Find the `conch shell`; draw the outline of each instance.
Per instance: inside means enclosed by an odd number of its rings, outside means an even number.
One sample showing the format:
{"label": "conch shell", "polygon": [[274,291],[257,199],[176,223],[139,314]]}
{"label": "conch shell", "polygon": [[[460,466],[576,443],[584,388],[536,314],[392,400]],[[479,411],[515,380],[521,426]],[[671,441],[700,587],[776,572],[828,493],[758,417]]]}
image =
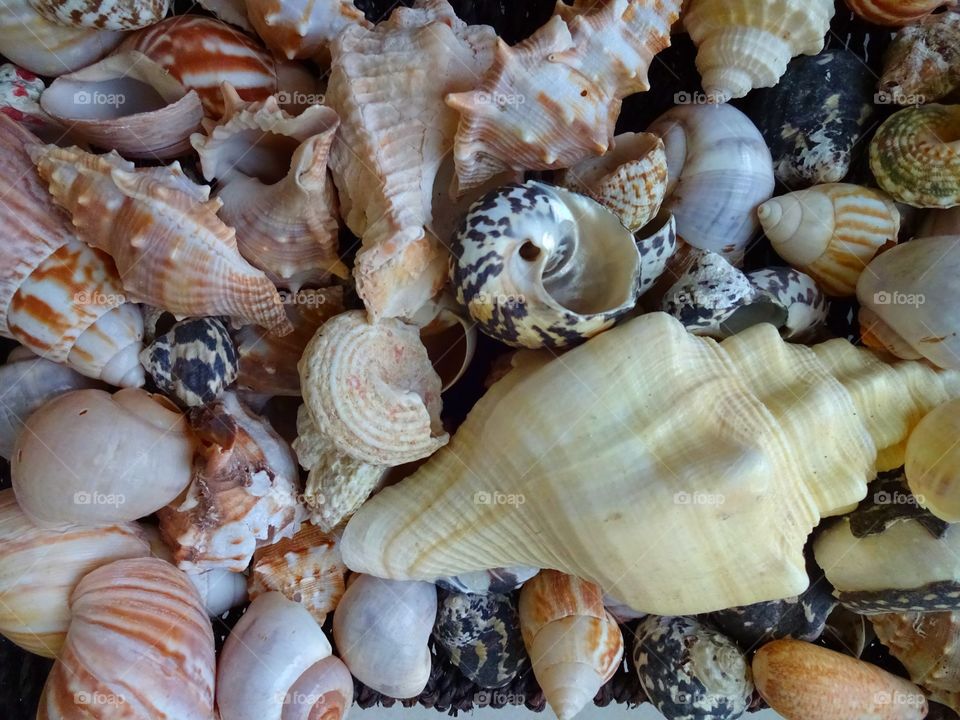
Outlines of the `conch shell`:
{"label": "conch shell", "polygon": [[879,87],[893,102],[902,105],[937,101],[953,92],[960,84],[960,12],[946,12],[923,19],[915,25],[909,25],[898,32],[885,56],[884,70]]}
{"label": "conch shell", "polygon": [[355,7],[353,0],[246,0],[245,5],[247,18],[263,41],[273,52],[288,59],[325,57],[328,53],[330,43],[346,28],[354,24],[367,28],[372,27],[366,20],[362,11]]}
{"label": "conch shell", "polygon": [[960,401],[955,400],[937,407],[922,419],[911,434],[907,442],[905,460],[905,473],[911,491],[921,504],[939,518],[951,523],[960,522],[960,441]]}
{"label": "conch shell", "polygon": [[355,23],[343,30],[331,47],[333,60],[326,101],[339,114],[342,125],[331,152],[330,165],[338,189],[347,226],[364,241],[354,269],[358,291],[374,321],[384,317],[410,317],[444,285],[448,256],[438,240],[425,229],[431,224],[434,183],[442,162],[452,149],[457,126],[457,113],[443,103],[447,93],[473,88],[491,62],[496,35],[491,27],[467,25],[458,19],[446,0],[421,0],[414,9],[398,8],[372,31]]}
{"label": "conch shell", "polygon": [[[413,475],[373,496],[348,523],[341,545],[344,561],[351,570],[397,579],[427,579],[513,564],[555,568],[595,583],[639,612],[692,614],[798,595],[809,584],[802,551],[810,532],[823,516],[839,514],[866,494],[866,482],[877,472],[878,449],[894,462],[914,422],[939,403],[960,396],[960,372],[939,373],[920,363],[888,364],[840,339],[810,348],[784,343],[771,325],[759,325],[721,343],[688,334],[680,323],[659,312],[630,320],[554,360],[541,354],[517,354],[514,367],[481,398],[450,443]],[[636,547],[656,548],[637,557]]]}
{"label": "conch shell", "polygon": [[171,5],[171,0],[29,0],[31,6],[43,17],[53,23],[65,26],[103,30],[134,30],[157,23],[165,17]]}
{"label": "conch shell", "polygon": [[824,49],[826,35],[835,11],[835,0],[695,0],[690,0],[685,9],[683,23],[697,47],[697,66],[703,78],[703,87],[707,97],[718,104],[747,95],[752,89],[775,86],[784,74],[791,59],[799,55],[816,55]]}
{"label": "conch shell", "polygon": [[176,162],[165,168],[137,168],[114,152],[98,156],[73,148],[34,145],[28,149],[43,179],[48,182],[55,200],[71,214],[75,226],[86,241],[112,255],[123,280],[125,291],[140,301],[156,305],[180,315],[226,315],[285,334],[291,330],[279,294],[266,276],[245,262],[236,247],[235,231],[216,217],[222,203],[209,199],[209,187],[192,183]]}
{"label": "conch shell", "polygon": [[46,681],[36,720],[80,720],[96,716],[149,720],[169,718],[213,719],[216,663],[213,632],[200,598],[187,576],[164,560],[153,558],[119,560],[92,571],[78,585],[71,598],[72,617],[64,648]]}
{"label": "conch shell", "polygon": [[520,628],[535,676],[550,706],[561,720],[568,720],[581,711],[618,669],[624,650],[623,638],[616,620],[603,606],[603,594],[598,586],[559,572],[545,570],[526,583],[521,590],[519,602]]}
{"label": "conch shell", "polygon": [[862,19],[878,25],[895,27],[908,25],[924,18],[940,8],[957,6],[956,0],[846,0],[847,6]]}
{"label": "conch shell", "polygon": [[192,142],[200,157],[205,179],[220,181],[216,197],[223,205],[219,212],[220,218],[235,229],[239,252],[253,265],[266,273],[273,283],[296,292],[303,286],[327,283],[333,275],[348,278],[348,271],[337,255],[339,229],[336,193],[332,182],[328,182],[327,157],[340,121],[334,111],[321,105],[312,105],[295,118],[281,109],[276,96],[254,103],[245,103],[231,86],[223,87],[226,112],[219,124],[207,123],[207,135],[194,135]]}

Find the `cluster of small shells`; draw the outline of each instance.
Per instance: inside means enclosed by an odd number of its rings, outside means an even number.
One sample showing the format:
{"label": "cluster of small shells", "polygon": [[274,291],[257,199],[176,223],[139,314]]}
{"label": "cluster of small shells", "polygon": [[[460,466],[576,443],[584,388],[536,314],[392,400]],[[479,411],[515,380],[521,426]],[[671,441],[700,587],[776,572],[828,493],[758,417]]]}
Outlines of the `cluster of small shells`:
{"label": "cluster of small shells", "polygon": [[[285,720],[346,717],[358,683],[391,699],[417,699],[440,663],[485,691],[505,687],[531,672],[561,720],[580,714],[627,661],[646,697],[669,720],[736,720],[762,700],[787,720],[921,720],[936,702],[960,712],[960,104],[960,9],[943,0],[656,0],[559,3],[544,25],[511,47],[489,26],[464,22],[447,0],[416,0],[374,23],[350,0],[203,0],[209,15],[172,15],[168,0],[4,0],[0,5],[0,135],[0,335],[17,344],[0,370],[0,457],[9,461],[12,488],[0,490],[0,636],[54,662],[38,705],[37,720]],[[651,63],[679,31],[690,33],[706,102],[679,102],[646,126],[617,134],[626,97],[649,91]],[[824,49],[837,8],[895,33],[877,79],[851,50]],[[861,658],[872,633],[902,665],[899,676]],[[211,617],[245,607],[217,657]],[[840,312],[860,321],[848,338],[833,337]]]}

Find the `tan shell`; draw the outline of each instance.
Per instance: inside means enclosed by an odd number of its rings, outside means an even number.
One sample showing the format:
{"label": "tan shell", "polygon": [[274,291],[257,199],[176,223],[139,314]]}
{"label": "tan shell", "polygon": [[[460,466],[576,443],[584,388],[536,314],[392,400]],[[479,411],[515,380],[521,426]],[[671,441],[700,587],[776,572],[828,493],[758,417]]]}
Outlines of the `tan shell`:
{"label": "tan shell", "polygon": [[899,31],[887,51],[884,62],[884,70],[879,87],[889,100],[901,105],[934,102],[948,95],[960,85],[960,12],[947,12],[926,18]]}
{"label": "tan shell", "polygon": [[326,54],[330,43],[346,28],[354,24],[367,28],[371,27],[360,10],[355,7],[353,0],[246,0],[246,16],[266,45],[277,54],[288,59],[322,57]]}
{"label": "tan shell", "polygon": [[29,0],[32,7],[43,17],[53,23],[66,26],[102,30],[134,30],[157,23],[165,17],[171,5],[171,0]]}
{"label": "tan shell", "polygon": [[942,7],[956,7],[956,0],[845,0],[848,7],[861,18],[871,23],[887,26],[903,26],[922,19]]}
{"label": "tan shell", "polygon": [[960,522],[960,401],[952,401],[937,407],[922,419],[911,434],[906,446],[905,467],[906,478],[912,492],[920,504],[942,520],[952,523]]}

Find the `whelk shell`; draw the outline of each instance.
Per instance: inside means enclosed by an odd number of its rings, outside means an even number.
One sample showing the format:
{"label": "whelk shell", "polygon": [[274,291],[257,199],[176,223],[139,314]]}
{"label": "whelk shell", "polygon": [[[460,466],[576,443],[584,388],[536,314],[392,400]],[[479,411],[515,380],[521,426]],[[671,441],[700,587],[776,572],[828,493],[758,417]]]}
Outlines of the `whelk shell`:
{"label": "whelk shell", "polygon": [[29,0],[30,4],[42,17],[55,24],[80,28],[90,28],[100,30],[134,30],[155,24],[165,17],[171,5],[171,0]]}
{"label": "whelk shell", "polygon": [[953,523],[960,522],[960,401],[952,401],[937,407],[923,418],[911,434],[907,442],[905,460],[905,474],[911,490],[921,504],[942,520]]}
{"label": "whelk shell", "polygon": [[879,87],[894,102],[901,105],[934,102],[952,93],[960,84],[960,12],[944,12],[924,19],[899,31],[886,54],[884,68]]}
{"label": "whelk shell", "polygon": [[940,8],[956,6],[956,0],[846,0],[848,7],[861,18],[872,23],[885,26],[904,26],[926,17]]}
{"label": "whelk shell", "polygon": [[363,12],[357,9],[352,0],[246,0],[245,5],[247,18],[266,45],[277,54],[288,59],[322,57],[328,54],[329,44],[346,28],[353,24],[368,28],[372,26],[365,19]]}

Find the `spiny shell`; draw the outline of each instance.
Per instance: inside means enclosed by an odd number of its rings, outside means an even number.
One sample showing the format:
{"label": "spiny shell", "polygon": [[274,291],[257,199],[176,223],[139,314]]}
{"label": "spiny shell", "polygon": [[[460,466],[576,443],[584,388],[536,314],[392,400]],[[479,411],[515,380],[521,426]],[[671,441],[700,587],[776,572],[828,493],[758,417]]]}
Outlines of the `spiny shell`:
{"label": "spiny shell", "polygon": [[943,7],[952,7],[956,5],[956,0],[846,0],[848,7],[860,17],[868,22],[885,26],[904,26],[921,19]]}
{"label": "spiny shell", "polygon": [[812,276],[830,295],[843,297],[856,295],[857,280],[876,255],[897,242],[901,220],[900,213],[892,200],[881,192],[851,184],[828,184],[794,192],[769,200],[757,209],[760,222],[775,251],[794,267]]}
{"label": "spiny shell", "polygon": [[880,186],[898,201],[915,207],[928,208],[948,208],[960,205],[960,132],[960,105],[934,105],[902,109],[889,118],[876,133],[870,147],[870,166]]}
{"label": "spiny shell", "polygon": [[696,0],[691,0],[686,7],[683,22],[697,48],[697,66],[703,78],[703,85],[706,95],[718,103],[746,96],[753,88],[772,87],[778,83],[792,58],[801,54],[816,55],[822,50],[835,8],[833,0]]}
{"label": "spiny shell", "polygon": [[183,315],[228,315],[284,334],[291,330],[279,294],[264,274],[246,263],[236,248],[235,231],[216,217],[221,203],[209,200],[209,187],[195,184],[186,177],[177,162],[166,168],[136,168],[115,153],[97,156],[79,150],[37,145],[28,149],[56,201],[70,213],[75,227],[87,242],[111,254],[124,281],[125,290],[137,299]]}
{"label": "spiny shell", "polygon": [[188,407],[199,406],[215,400],[235,381],[238,371],[236,351],[229,334],[223,323],[214,318],[198,318],[180,322],[142,351],[141,362],[161,391]]}
{"label": "spiny shell", "polygon": [[946,12],[923,19],[915,25],[907,26],[898,32],[885,56],[884,69],[879,85],[883,98],[900,105],[934,102],[948,95],[960,85],[960,12]]}
{"label": "spiny shell", "polygon": [[636,305],[640,284],[640,256],[632,235],[610,211],[590,199],[567,190],[531,180],[523,185],[509,185],[482,198],[471,208],[453,242],[451,274],[459,302],[464,304],[483,332],[514,347],[559,348],[585,340],[607,329]]}
{"label": "spiny shell", "polygon": [[907,443],[905,472],[910,488],[921,504],[939,518],[952,523],[960,522],[960,401],[951,401],[936,408],[923,418],[911,434]]}
{"label": "spiny shell", "polygon": [[927,701],[920,688],[873,665],[827,649],[797,640],[781,639],[764,646],[754,657],[752,667],[757,688],[764,700],[778,713],[788,720],[861,720],[868,718],[879,720],[922,720],[927,712]]}
{"label": "spiny shell", "polygon": [[633,655],[634,665],[647,697],[668,720],[735,720],[745,713],[753,694],[750,667],[745,657],[731,640],[690,618],[651,616],[641,621],[637,628]]}
{"label": "spiny shell", "polygon": [[353,0],[245,0],[246,15],[260,37],[271,50],[287,59],[321,57],[327,54],[329,44],[347,27],[356,24],[366,28],[370,27],[362,12],[355,7]]}
{"label": "spiny shell", "polygon": [[455,666],[472,682],[482,688],[499,688],[513,681],[525,664],[527,659],[520,632],[520,622],[516,606],[510,596],[498,594],[475,595],[454,593],[443,595],[439,604],[437,620],[433,630],[433,638],[447,654],[451,663]]}
{"label": "spiny shell", "polygon": [[489,594],[506,594],[518,589],[528,580],[535,576],[539,572],[538,568],[516,566],[466,573],[452,577],[439,578],[436,582],[438,586],[451,592],[482,595]]}
{"label": "spiny shell", "polygon": [[80,28],[91,28],[99,30],[134,30],[157,23],[165,17],[171,5],[171,0],[29,0],[30,4],[42,17],[55,24]]}
{"label": "spiny shell", "polygon": [[161,559],[145,558],[116,561],[92,571],[78,585],[71,598],[72,617],[64,648],[47,679],[36,720],[78,720],[99,716],[137,720],[210,719],[214,717],[214,680],[216,667],[213,631],[199,596],[185,574]]}

